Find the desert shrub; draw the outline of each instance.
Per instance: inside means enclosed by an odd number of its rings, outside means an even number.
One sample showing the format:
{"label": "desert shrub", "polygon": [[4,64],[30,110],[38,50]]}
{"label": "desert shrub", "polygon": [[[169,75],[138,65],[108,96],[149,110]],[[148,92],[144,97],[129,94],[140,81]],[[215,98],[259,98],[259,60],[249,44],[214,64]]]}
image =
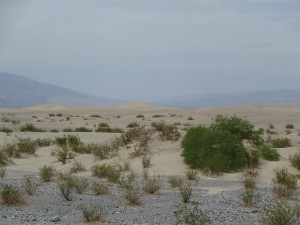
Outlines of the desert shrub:
{"label": "desert shrub", "polygon": [[135,117],[138,118],[143,118],[146,117],[142,114],[139,114]]}
{"label": "desert shrub", "polygon": [[253,170],[257,168],[260,162],[260,154],[258,150],[254,149],[247,149],[246,153],[247,163],[248,168]]}
{"label": "desert shrub", "polygon": [[151,117],[156,118],[165,117],[165,115],[160,114],[156,114]]}
{"label": "desert shrub", "polygon": [[183,182],[183,180],[177,176],[171,176],[168,178],[168,182],[172,188],[179,187],[180,187]]}
{"label": "desert shrub", "polygon": [[144,155],[142,159],[142,164],[143,168],[149,168],[151,164],[151,156]]}
{"label": "desert shrub", "polygon": [[76,160],[74,160],[70,169],[70,173],[77,173],[81,172],[86,171],[86,170],[83,164],[80,162]]}
{"label": "desert shrub", "polygon": [[189,120],[194,120],[193,117],[190,116],[186,119]]}
{"label": "desert shrub", "polygon": [[126,189],[130,189],[133,188],[136,177],[136,176],[132,170],[129,174],[120,176],[119,181],[118,181],[121,187]]}
{"label": "desert shrub", "polygon": [[135,128],[141,126],[136,122],[132,122],[128,124],[127,127],[130,128]]}
{"label": "desert shrub", "polygon": [[11,163],[11,161],[8,155],[5,151],[5,149],[0,149],[0,166],[6,166],[10,161]]}
{"label": "desert shrub", "polygon": [[289,159],[293,167],[294,167],[298,170],[300,170],[300,150],[299,152],[294,154],[295,155],[290,156]]}
{"label": "desert shrub", "polygon": [[85,222],[90,223],[99,222],[103,223],[106,221],[103,218],[103,211],[104,211],[102,207],[96,206],[82,206],[81,209],[82,214]]}
{"label": "desert shrub", "polygon": [[270,147],[270,146],[264,144],[264,145],[259,146],[259,148],[258,148],[260,152],[260,153],[264,159],[271,161],[278,161],[280,159],[280,155],[278,151],[278,150],[275,149]]}
{"label": "desert shrub", "polygon": [[[142,129],[140,135],[137,140],[138,142],[136,146],[135,145],[135,150],[129,155],[132,157],[136,157],[143,156],[144,160],[145,158],[145,163],[147,163],[147,160],[150,159],[147,155],[150,151],[149,150],[149,143],[151,139],[151,137],[153,133],[151,129]],[[150,164],[150,161],[149,162]]]}
{"label": "desert shrub", "polygon": [[66,147],[62,147],[62,148],[55,149],[52,153],[52,155],[54,155],[57,159],[57,160],[63,164],[65,164],[68,162],[66,161],[74,158],[74,154],[70,149]]}
{"label": "desert shrub", "polygon": [[0,132],[3,132],[7,134],[10,134],[14,131],[12,129],[4,127],[2,127],[1,129],[0,127]]}
{"label": "desert shrub", "polygon": [[259,135],[263,135],[265,131],[265,129],[263,128],[259,128],[257,131]]}
{"label": "desert shrub", "polygon": [[138,188],[136,187],[132,187],[134,188],[126,189],[125,194],[125,198],[128,202],[128,204],[133,205],[140,205],[141,203],[141,195]]}
{"label": "desert shrub", "polygon": [[295,129],[295,128],[293,124],[286,124],[285,128],[288,129]]}
{"label": "desert shrub", "polygon": [[269,124],[269,128],[272,129],[274,129],[275,128],[273,124]]}
{"label": "desert shrub", "polygon": [[76,192],[76,193],[81,194],[83,194],[87,189],[88,191],[89,185],[89,180],[87,178],[75,177],[74,175],[73,180],[73,187]]}
{"label": "desert shrub", "polygon": [[104,164],[102,165],[95,165],[91,167],[92,176],[94,176],[100,178],[107,178],[109,182],[114,182],[114,183],[118,182],[119,179],[121,175],[121,168],[118,166],[116,166]]}
{"label": "desert shrub", "polygon": [[231,133],[226,130],[220,130],[207,128],[202,126],[200,126],[193,128],[189,129],[183,140],[182,144],[184,149],[182,155],[184,157],[184,161],[193,168],[208,169],[214,173],[223,172],[227,172],[237,170],[243,167],[246,163],[246,150],[244,146],[240,137]]}
{"label": "desert shrub", "polygon": [[39,174],[43,182],[49,182],[55,177],[56,171],[53,166],[49,166],[45,165],[43,167],[39,169]]}
{"label": "desert shrub", "polygon": [[242,202],[247,206],[251,206],[255,205],[255,203],[259,197],[259,195],[255,193],[256,192],[252,189],[247,189],[242,193],[241,198]]}
{"label": "desert shrub", "polygon": [[143,189],[145,193],[152,194],[156,193],[159,190],[161,186],[161,182],[160,182],[159,178],[154,176],[154,177],[148,179],[144,181]]}
{"label": "desert shrub", "polygon": [[45,130],[40,128],[35,127],[34,124],[30,123],[26,123],[26,124],[20,127],[20,131],[23,132],[28,132],[26,131],[33,132],[45,132]]}
{"label": "desert shrub", "polygon": [[109,187],[103,183],[95,182],[92,185],[92,190],[95,195],[104,195],[109,194]]}
{"label": "desert shrub", "polygon": [[74,130],[72,128],[68,127],[67,128],[63,128],[63,130],[61,131],[66,132],[74,132]]}
{"label": "desert shrub", "polygon": [[181,136],[178,130],[177,126],[176,126],[172,124],[166,124],[166,122],[162,121],[160,122],[152,122],[151,125],[156,131],[160,132],[160,137],[162,140],[175,141],[179,140],[179,139]]}
{"label": "desert shrub", "polygon": [[259,195],[256,192],[257,187],[256,184],[257,173],[252,173],[252,170],[247,170],[243,175],[243,185],[245,190],[244,191],[241,196],[241,199],[244,204],[248,206],[253,206],[258,199],[259,199]]}
{"label": "desert shrub", "polygon": [[75,128],[75,132],[92,132],[92,129],[89,129],[85,127],[77,127],[79,128]]}
{"label": "desert shrub", "polygon": [[6,166],[2,166],[0,162],[0,178],[4,178],[6,175]]}
{"label": "desert shrub", "polygon": [[1,193],[2,204],[7,205],[16,205],[25,203],[24,196],[23,198],[23,193],[17,188],[12,185],[4,184],[1,189],[0,195]]}
{"label": "desert shrub", "polygon": [[198,171],[196,170],[188,169],[190,170],[186,171],[186,176],[188,180],[196,180],[197,179]]}
{"label": "desert shrub", "polygon": [[294,210],[291,207],[286,204],[282,202],[276,202],[271,205],[272,206],[266,207],[264,208],[264,212],[265,214],[262,220],[263,224],[266,225],[295,225],[296,223],[296,219]]}
{"label": "desert shrub", "polygon": [[292,146],[291,141],[290,139],[286,138],[275,138],[277,139],[272,139],[271,142],[271,146],[275,148],[283,148],[290,147]]}
{"label": "desert shrub", "polygon": [[38,185],[35,181],[34,178],[35,177],[31,175],[28,175],[24,176],[24,188],[25,192],[29,195],[35,195],[37,191]]}
{"label": "desert shrub", "polygon": [[55,133],[59,132],[59,130],[55,129],[51,129],[50,132]]}
{"label": "desert shrub", "polygon": [[115,133],[123,133],[124,131],[120,128],[112,128],[106,123],[101,123],[97,126],[99,127],[94,131],[99,132]]}
{"label": "desert shrub", "polygon": [[183,182],[179,188],[180,195],[183,202],[185,203],[189,202],[192,196],[194,187],[192,183],[193,182],[184,182],[184,184]]}
{"label": "desert shrub", "polygon": [[92,144],[88,145],[91,152],[95,157],[98,160],[108,159],[109,158],[111,154],[111,150],[112,150],[110,145],[104,144]]}
{"label": "desert shrub", "polygon": [[142,127],[138,127],[138,128],[129,129],[128,131],[123,134],[122,133],[121,139],[122,137],[122,143],[123,141],[124,145],[127,145],[131,143],[136,140],[142,135],[143,129]]}
{"label": "desert shrub", "polygon": [[59,190],[60,190],[60,195],[61,193],[62,197],[68,201],[72,201],[74,186],[74,176],[73,176],[69,174],[65,174],[61,173],[62,174],[59,174],[57,182]]}
{"label": "desert shrub", "polygon": [[185,225],[183,224],[190,225],[200,225],[211,224],[211,219],[200,209],[199,208],[199,203],[196,202],[192,202],[191,206],[184,204],[176,211],[174,213],[176,217],[176,221],[175,225]]}
{"label": "desert shrub", "polygon": [[35,140],[37,146],[40,147],[44,147],[51,146],[53,142],[50,138],[47,138],[43,139],[39,138]]}
{"label": "desert shrub", "polygon": [[130,171],[131,167],[131,165],[129,161],[125,161],[127,162],[124,162],[122,169],[124,172],[129,171]]}
{"label": "desert shrub", "polygon": [[273,181],[273,189],[278,198],[291,198],[297,188],[297,176],[292,174],[288,172],[287,168],[280,168],[282,169],[277,169],[275,172],[275,176],[272,181]]}
{"label": "desert shrub", "polygon": [[36,141],[34,141],[29,138],[19,138],[17,144],[17,145],[19,152],[24,153],[30,154],[34,155],[37,149],[37,145]]}
{"label": "desert shrub", "polygon": [[74,135],[65,135],[62,137],[56,137],[55,139],[55,143],[59,146],[63,148],[67,148],[77,153],[86,153],[86,150],[82,142],[78,136]]}

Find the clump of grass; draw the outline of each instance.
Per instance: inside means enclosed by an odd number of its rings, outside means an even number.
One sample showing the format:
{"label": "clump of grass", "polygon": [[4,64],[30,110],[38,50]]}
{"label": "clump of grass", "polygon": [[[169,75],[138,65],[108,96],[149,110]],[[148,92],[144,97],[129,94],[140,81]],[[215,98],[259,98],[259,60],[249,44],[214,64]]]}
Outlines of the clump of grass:
{"label": "clump of grass", "polygon": [[125,194],[125,198],[128,202],[128,204],[133,205],[140,205],[141,203],[141,195],[138,188],[136,187],[132,187],[134,188],[126,189]]}
{"label": "clump of grass", "polygon": [[289,159],[293,167],[294,167],[298,170],[300,170],[300,151],[296,153],[290,156],[289,155]]}
{"label": "clump of grass", "polygon": [[37,145],[36,141],[31,140],[30,138],[19,138],[17,144],[17,146],[19,150],[21,153],[25,153],[29,154],[34,155],[37,149]]}
{"label": "clump of grass", "polygon": [[286,138],[275,138],[277,139],[272,139],[271,142],[271,146],[275,148],[281,148],[292,147],[292,144],[290,139]]}
{"label": "clump of grass", "polygon": [[88,190],[90,183],[89,185],[89,180],[87,178],[75,177],[74,175],[73,180],[73,187],[76,192],[76,193],[81,194],[82,194],[87,190]]}
{"label": "clump of grass", "polygon": [[171,176],[168,178],[168,182],[172,188],[179,187],[182,185],[183,181],[182,179],[177,176]]}
{"label": "clump of grass", "polygon": [[139,114],[135,117],[138,118],[143,118],[146,117],[142,114]]}
{"label": "clump of grass", "polygon": [[179,188],[181,198],[184,203],[185,203],[189,202],[192,196],[194,187],[192,183],[192,182],[188,181],[190,182],[186,182],[182,183],[180,187]]}
{"label": "clump of grass", "polygon": [[31,175],[28,175],[24,176],[24,186],[25,192],[29,195],[35,195],[37,191],[38,185],[35,181],[34,178],[35,177]]}
{"label": "clump of grass", "polygon": [[74,132],[74,130],[72,128],[68,127],[67,128],[63,128],[63,130],[61,131],[66,132]]}
{"label": "clump of grass", "polygon": [[179,139],[181,136],[179,132],[177,127],[175,125],[171,124],[165,124],[167,123],[163,121],[161,122],[152,122],[151,125],[156,131],[160,132],[160,137],[162,140],[175,141],[179,140]]}
{"label": "clump of grass", "polygon": [[100,178],[107,178],[109,182],[117,183],[121,175],[121,170],[120,166],[116,166],[104,164],[102,165],[95,165],[91,167],[92,175],[93,176]]}
{"label": "clump of grass", "polygon": [[103,183],[95,182],[92,185],[92,190],[95,195],[104,195],[109,194],[109,187]]}
{"label": "clump of grass", "polygon": [[48,182],[53,181],[51,180],[55,177],[56,171],[53,166],[49,166],[45,165],[43,167],[39,169],[39,174],[43,182]]}
{"label": "clump of grass", "polygon": [[56,157],[58,161],[62,163],[62,164],[66,164],[68,160],[70,160],[74,158],[75,156],[73,152],[68,148],[66,147],[61,147],[63,148],[59,148],[53,151],[52,150],[52,155]]}
{"label": "clump of grass", "polygon": [[115,133],[123,133],[124,131],[120,128],[112,128],[106,123],[101,123],[97,126],[99,127],[94,131],[99,132]]}
{"label": "clump of grass", "polygon": [[72,201],[74,186],[74,177],[72,175],[68,174],[59,174],[58,181],[57,180],[58,187],[63,198],[68,201]]}
{"label": "clump of grass", "polygon": [[282,169],[277,169],[275,172],[275,176],[273,179],[273,189],[278,198],[291,198],[297,188],[297,176],[292,174],[288,172],[287,168],[280,168]]}
{"label": "clump of grass", "polygon": [[105,221],[103,217],[103,211],[104,211],[102,207],[96,206],[83,206],[82,205],[81,210],[84,220],[84,222],[90,223],[99,222],[104,223]]}
{"label": "clump of grass", "polygon": [[1,148],[0,149],[0,166],[6,166],[10,161],[11,163],[11,161],[5,149]]}
{"label": "clump of grass", "polygon": [[23,132],[45,132],[45,130],[40,128],[38,128],[31,123],[26,123],[26,124],[20,127],[20,131]]}
{"label": "clump of grass", "polygon": [[98,160],[108,159],[111,155],[112,153],[112,149],[110,145],[106,144],[90,144],[86,147],[91,150],[89,150],[95,157]]}
{"label": "clump of grass", "polygon": [[258,173],[253,173],[253,170],[248,170],[243,174],[244,178],[243,179],[243,183],[245,191],[242,193],[241,198],[241,199],[246,206],[253,206],[258,198],[259,200],[259,195],[255,192],[257,188],[256,183],[256,179],[258,175]]}
{"label": "clump of grass", "polygon": [[293,124],[286,124],[285,128],[288,129],[295,129],[295,128]]}
{"label": "clump of grass", "polygon": [[151,117],[156,118],[166,117],[165,116],[165,115],[160,114],[156,114]]}
{"label": "clump of grass", "polygon": [[40,147],[44,147],[51,146],[53,142],[50,138],[45,138],[43,139],[39,138],[35,140],[37,146]]}
{"label": "clump of grass", "polygon": [[126,175],[122,175],[119,179],[119,182],[120,186],[126,189],[130,189],[133,188],[136,177],[136,175],[132,170],[130,173]]}
{"label": "clump of grass", "polygon": [[153,177],[148,179],[144,181],[143,189],[145,193],[152,194],[156,193],[160,188],[161,187],[161,183],[159,179],[157,179],[159,178],[155,176]]}
{"label": "clump of grass", "polygon": [[296,220],[295,211],[288,205],[282,202],[276,202],[274,203],[268,207],[265,207],[264,210],[265,215],[264,216],[262,220],[262,223],[265,225],[292,225],[296,224]]}
{"label": "clump of grass", "polygon": [[14,131],[12,129],[4,127],[1,127],[0,130],[0,132],[3,132],[7,134],[10,134]]}
{"label": "clump of grass", "polygon": [[186,176],[188,180],[197,180],[198,172],[197,170],[188,169],[190,170],[186,171]]}
{"label": "clump of grass", "polygon": [[142,164],[143,168],[149,168],[151,165],[151,156],[144,155],[142,159]]}
{"label": "clump of grass", "polygon": [[1,193],[2,204],[7,205],[16,205],[25,203],[24,196],[23,198],[23,193],[17,188],[12,185],[4,184],[1,189],[0,195]]}
{"label": "clump of grass", "polygon": [[70,172],[71,174],[76,173],[82,172],[86,171],[86,170],[83,164],[80,162],[76,160],[74,160],[74,163],[73,161],[72,165],[70,169]]}
{"label": "clump of grass", "polygon": [[85,127],[77,127],[79,128],[75,128],[75,132],[92,132],[92,129],[89,129]]}
{"label": "clump of grass", "polygon": [[264,144],[264,145],[259,146],[259,150],[262,157],[267,160],[272,161],[278,161],[280,159],[280,155],[278,151],[278,150],[275,149],[270,147],[270,146]]}
{"label": "clump of grass", "polygon": [[136,122],[132,122],[128,124],[127,127],[129,128],[133,128],[140,127],[140,125]]}
{"label": "clump of grass", "polygon": [[6,166],[4,166],[0,165],[0,178],[4,178],[6,175]]}
{"label": "clump of grass", "polygon": [[185,204],[182,206],[176,211],[174,213],[176,217],[176,221],[175,225],[184,225],[182,224],[191,225],[200,225],[211,224],[211,219],[200,209],[199,208],[199,203],[193,201],[191,205]]}

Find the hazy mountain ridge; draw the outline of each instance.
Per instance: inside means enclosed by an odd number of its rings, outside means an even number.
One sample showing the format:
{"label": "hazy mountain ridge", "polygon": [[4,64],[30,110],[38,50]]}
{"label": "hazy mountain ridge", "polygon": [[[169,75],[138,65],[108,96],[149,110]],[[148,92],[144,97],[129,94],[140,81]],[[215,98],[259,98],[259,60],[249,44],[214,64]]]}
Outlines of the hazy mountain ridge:
{"label": "hazy mountain ridge", "polygon": [[[0,108],[19,108],[42,104],[60,104],[73,105],[92,106],[101,105],[99,106],[113,105],[126,102],[126,101],[117,100],[86,95],[69,89],[54,85],[39,82],[23,76],[0,72]],[[212,94],[201,94],[162,99],[149,102],[152,104],[160,106],[190,109],[205,107],[211,107],[230,106],[246,104],[258,104],[281,105],[300,105],[300,90],[278,90],[276,91],[239,92]]]}
{"label": "hazy mountain ridge", "polygon": [[50,84],[42,83],[26,77],[18,75],[7,73],[0,73],[0,107],[6,108],[11,107],[20,108],[40,104],[54,103],[59,104],[87,105],[108,105],[120,103],[121,101],[105,98],[96,97],[82,94],[72,90],[54,85]]}

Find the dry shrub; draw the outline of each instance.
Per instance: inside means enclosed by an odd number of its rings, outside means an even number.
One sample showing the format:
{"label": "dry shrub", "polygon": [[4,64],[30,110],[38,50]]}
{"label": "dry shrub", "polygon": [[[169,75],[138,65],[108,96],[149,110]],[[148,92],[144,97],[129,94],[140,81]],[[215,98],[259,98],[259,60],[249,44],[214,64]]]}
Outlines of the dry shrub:
{"label": "dry shrub", "polygon": [[182,185],[183,181],[182,179],[177,176],[170,176],[168,180],[168,182],[172,188],[179,187]]}
{"label": "dry shrub", "polygon": [[16,205],[25,203],[24,196],[23,198],[23,193],[17,188],[11,185],[6,184],[2,186],[0,195],[1,193],[2,204],[7,205]]}

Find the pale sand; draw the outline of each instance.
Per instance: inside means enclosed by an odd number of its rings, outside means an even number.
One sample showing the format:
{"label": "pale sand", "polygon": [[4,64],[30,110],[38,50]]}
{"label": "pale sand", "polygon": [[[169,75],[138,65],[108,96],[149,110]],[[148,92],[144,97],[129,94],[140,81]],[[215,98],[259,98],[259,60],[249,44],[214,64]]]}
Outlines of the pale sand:
{"label": "pale sand", "polygon": [[[137,122],[142,125],[150,126],[152,121],[159,121],[163,120],[169,123],[177,123],[195,125],[201,124],[206,125],[210,124],[212,117],[219,114],[228,115],[236,115],[246,118],[254,124],[256,128],[268,128],[270,123],[275,126],[275,131],[279,133],[279,137],[287,137],[291,139],[294,147],[279,150],[282,157],[280,161],[276,162],[263,161],[260,167],[260,180],[262,186],[271,186],[275,168],[287,167],[292,173],[297,173],[296,169],[292,168],[288,159],[288,156],[298,151],[300,136],[298,136],[300,125],[300,107],[288,106],[249,105],[219,108],[205,108],[193,110],[184,110],[152,106],[142,102],[107,107],[79,107],[56,105],[42,105],[30,107],[22,109],[0,109],[0,113],[4,113],[7,117],[22,121],[20,125],[13,125],[10,123],[0,123],[0,127],[4,126],[14,128],[28,122],[32,123],[36,126],[47,130],[54,129],[62,130],[64,128],[69,127],[73,128],[83,126],[89,128],[93,128],[101,122],[106,122],[112,127],[119,127],[125,129],[130,122]],[[153,153],[151,162],[152,166],[149,170],[150,174],[156,173],[162,176],[177,175],[184,175],[189,166],[184,164],[183,159],[180,155],[182,150],[180,146],[180,141],[175,143],[155,140],[150,143],[150,148]],[[18,159],[14,159],[14,164],[7,166],[7,173],[8,177],[21,177],[27,174],[37,174],[40,167],[46,164],[55,166],[57,170],[69,170],[71,163],[64,165],[58,162],[55,157],[51,156],[51,152],[55,146],[40,148],[37,152],[37,156],[28,158]],[[141,158],[133,158],[129,157],[129,153],[133,151],[133,146],[131,149],[121,148],[117,156],[109,160],[95,161],[93,155],[77,155],[76,159],[84,164],[87,169],[96,163],[122,163],[129,161],[133,170],[137,173],[141,174],[143,170],[142,167]],[[52,138],[66,134],[76,134],[74,133],[55,133],[47,132],[43,133],[21,132],[15,132],[9,136],[0,132],[0,143],[3,144],[14,140],[16,136],[21,137],[29,137],[33,139],[40,138]],[[77,133],[84,143],[103,143],[108,142],[120,134],[114,134],[94,133]],[[236,181],[241,179],[241,173],[229,173],[208,179],[222,179]],[[296,128],[291,135],[285,135],[285,125],[289,123],[293,124]],[[48,117],[49,113],[61,113],[65,115],[73,116],[68,122],[65,117]],[[212,194],[229,188],[219,187],[215,187],[208,191]],[[92,118],[88,116],[97,114],[103,118]],[[143,114],[146,119],[135,118],[139,114]],[[82,176],[90,176],[90,172],[86,172],[79,174]],[[151,116],[160,114],[166,117],[154,118]],[[190,115],[195,120],[186,120]],[[14,117],[6,113],[14,113]],[[234,186],[228,189],[230,189],[239,188]],[[33,119],[32,115],[38,117]],[[180,132],[184,135],[184,131]]]}

